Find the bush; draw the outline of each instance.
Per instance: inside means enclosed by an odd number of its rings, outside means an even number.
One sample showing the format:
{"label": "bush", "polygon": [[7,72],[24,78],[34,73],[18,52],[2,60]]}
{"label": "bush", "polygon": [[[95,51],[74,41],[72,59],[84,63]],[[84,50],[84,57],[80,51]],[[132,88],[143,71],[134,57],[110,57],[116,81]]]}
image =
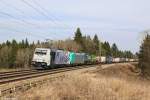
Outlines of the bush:
{"label": "bush", "polygon": [[0,49],[0,64],[1,66],[6,68],[10,67],[13,63],[12,58],[11,60],[12,56],[12,47],[4,46],[4,47]]}
{"label": "bush", "polygon": [[32,58],[32,53],[30,49],[28,48],[24,49],[19,49],[17,52],[16,60],[15,63],[17,67],[29,67],[30,65],[30,61]]}

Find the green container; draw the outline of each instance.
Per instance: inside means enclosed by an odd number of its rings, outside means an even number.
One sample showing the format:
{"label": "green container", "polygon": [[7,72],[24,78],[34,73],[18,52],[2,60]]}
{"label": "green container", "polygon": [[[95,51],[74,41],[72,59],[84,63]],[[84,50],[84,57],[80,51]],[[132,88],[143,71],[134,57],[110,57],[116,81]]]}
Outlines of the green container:
{"label": "green container", "polygon": [[69,56],[70,62],[70,64],[73,64],[75,61],[75,53],[74,52],[70,52]]}
{"label": "green container", "polygon": [[96,56],[95,55],[91,55],[91,59],[92,61],[96,61]]}

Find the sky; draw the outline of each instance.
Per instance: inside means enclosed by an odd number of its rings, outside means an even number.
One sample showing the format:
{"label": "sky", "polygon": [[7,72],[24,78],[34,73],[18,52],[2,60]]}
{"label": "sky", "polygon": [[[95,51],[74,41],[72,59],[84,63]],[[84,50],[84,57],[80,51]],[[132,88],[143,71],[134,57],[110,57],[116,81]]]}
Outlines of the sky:
{"label": "sky", "polygon": [[90,35],[92,38],[96,33],[101,41],[109,41],[112,45],[112,43],[116,43],[121,50],[130,50],[133,52],[139,51],[141,32],[150,28],[150,11],[149,13],[150,8],[149,3],[150,5],[150,0],[0,0],[0,42],[3,42],[7,40],[17,39],[19,41],[28,37],[29,41],[35,41],[39,40],[43,41],[46,39],[56,40],[69,38],[73,38],[75,32],[77,27],[80,27],[83,35]]}

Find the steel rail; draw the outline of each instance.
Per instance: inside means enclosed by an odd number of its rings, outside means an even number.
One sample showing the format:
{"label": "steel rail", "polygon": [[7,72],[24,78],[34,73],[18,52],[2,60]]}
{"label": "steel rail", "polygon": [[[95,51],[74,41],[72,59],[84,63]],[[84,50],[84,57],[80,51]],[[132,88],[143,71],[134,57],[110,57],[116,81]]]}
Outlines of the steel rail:
{"label": "steel rail", "polygon": [[0,85],[3,84],[4,84],[17,81],[28,79],[33,78],[39,77],[47,75],[56,74],[58,73],[70,71],[80,69],[92,67],[94,66],[78,66],[76,67],[69,67],[61,68],[50,70],[42,71],[42,72],[28,73],[22,74],[24,73],[21,74],[9,76],[2,77],[2,79],[0,76]]}

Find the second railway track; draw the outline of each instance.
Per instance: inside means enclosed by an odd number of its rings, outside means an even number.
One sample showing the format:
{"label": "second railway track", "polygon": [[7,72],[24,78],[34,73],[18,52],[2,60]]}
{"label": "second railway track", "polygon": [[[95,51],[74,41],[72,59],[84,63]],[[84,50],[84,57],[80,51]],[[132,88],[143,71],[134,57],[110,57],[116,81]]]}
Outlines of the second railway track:
{"label": "second railway track", "polygon": [[65,72],[69,71],[74,70],[85,68],[93,67],[93,65],[82,65],[84,66],[69,67],[55,69],[47,70],[28,70],[18,71],[14,71],[11,73],[12,72],[7,72],[2,74],[1,72],[0,74],[0,85],[12,82],[23,80],[37,77],[48,75],[54,74],[58,73]]}

